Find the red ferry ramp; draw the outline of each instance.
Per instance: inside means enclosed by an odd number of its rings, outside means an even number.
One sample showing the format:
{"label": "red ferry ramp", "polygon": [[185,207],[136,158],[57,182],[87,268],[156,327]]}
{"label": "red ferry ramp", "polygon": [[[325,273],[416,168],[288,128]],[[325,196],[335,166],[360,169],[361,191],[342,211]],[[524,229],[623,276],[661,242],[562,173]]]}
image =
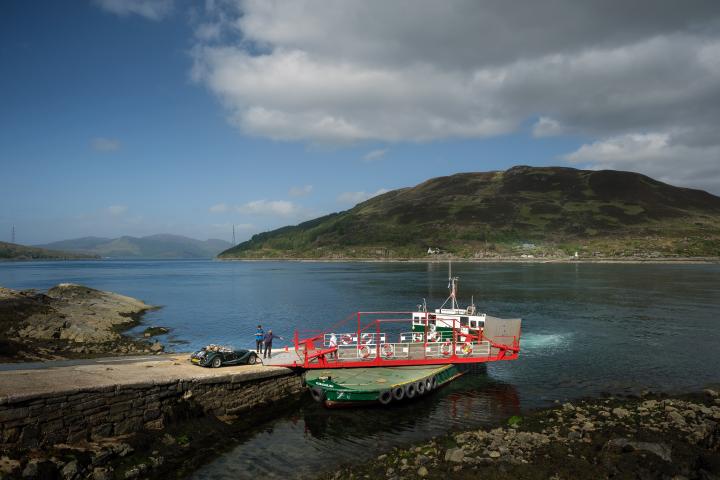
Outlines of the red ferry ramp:
{"label": "red ferry ramp", "polygon": [[[425,314],[424,331],[401,331],[408,326],[408,312],[358,312],[325,332],[307,332],[304,338],[296,331],[294,337],[294,344],[274,353],[270,359],[264,359],[263,364],[268,365],[307,369],[325,368],[379,367],[479,363],[518,359],[520,347],[521,319],[504,319],[486,315],[483,329],[473,335],[457,321],[451,319],[452,329],[441,332],[435,331],[429,314]],[[349,320],[357,318],[357,325],[352,332],[348,327]]]}

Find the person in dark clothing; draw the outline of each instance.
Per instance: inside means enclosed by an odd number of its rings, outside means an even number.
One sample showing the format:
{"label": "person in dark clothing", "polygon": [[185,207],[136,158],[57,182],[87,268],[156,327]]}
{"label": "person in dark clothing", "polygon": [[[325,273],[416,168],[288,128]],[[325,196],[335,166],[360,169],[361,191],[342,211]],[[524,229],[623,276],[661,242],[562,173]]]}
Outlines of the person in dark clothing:
{"label": "person in dark clothing", "polygon": [[271,358],[272,348],[272,343],[273,339],[282,339],[282,337],[273,334],[271,329],[264,335],[263,339],[264,347],[263,358]]}
{"label": "person in dark clothing", "polygon": [[257,330],[255,335],[256,345],[256,351],[258,354],[262,353],[263,347],[264,332],[261,325],[257,325]]}

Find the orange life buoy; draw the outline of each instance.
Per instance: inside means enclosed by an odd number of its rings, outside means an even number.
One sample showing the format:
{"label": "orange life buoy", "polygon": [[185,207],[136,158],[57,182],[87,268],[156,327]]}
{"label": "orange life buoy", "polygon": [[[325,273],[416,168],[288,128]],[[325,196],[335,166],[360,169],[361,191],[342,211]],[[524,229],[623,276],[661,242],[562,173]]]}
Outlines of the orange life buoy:
{"label": "orange life buoy", "polygon": [[347,345],[351,343],[352,343],[352,338],[350,335],[346,334],[341,337],[341,342],[343,345]]}
{"label": "orange life buoy", "polygon": [[467,356],[472,354],[473,350],[473,347],[471,343],[469,342],[465,342],[462,347],[462,350],[463,354]]}
{"label": "orange life buoy", "polygon": [[367,333],[369,334],[364,334],[361,336],[361,340],[363,344],[367,344],[372,343],[373,339],[373,334],[371,334]]}
{"label": "orange life buoy", "polygon": [[447,342],[443,343],[440,348],[440,351],[442,355],[446,356],[450,355],[451,351],[451,342]]}
{"label": "orange life buoy", "polygon": [[439,332],[435,331],[428,334],[428,342],[434,342],[438,341],[440,336]]}
{"label": "orange life buoy", "polygon": [[362,358],[368,358],[370,355],[370,349],[368,346],[364,345],[359,349],[359,353]]}
{"label": "orange life buoy", "polygon": [[393,356],[394,352],[394,348],[393,345],[389,344],[384,344],[382,348],[383,354],[385,357],[389,357]]}

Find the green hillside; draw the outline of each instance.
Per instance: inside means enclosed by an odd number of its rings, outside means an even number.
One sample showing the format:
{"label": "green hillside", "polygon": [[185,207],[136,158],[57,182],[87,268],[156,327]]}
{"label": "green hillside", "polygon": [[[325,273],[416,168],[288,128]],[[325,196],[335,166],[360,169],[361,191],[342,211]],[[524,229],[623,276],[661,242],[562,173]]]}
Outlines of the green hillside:
{"label": "green hillside", "polygon": [[77,259],[83,259],[98,258],[97,256],[78,253],[54,250],[25,246],[17,244],[5,242],[0,242],[0,260],[39,260],[43,259],[54,260]]}
{"label": "green hillside", "polygon": [[465,173],[431,179],[414,187],[394,190],[359,204],[349,210],[329,215],[297,225],[255,235],[249,240],[221,253],[220,258],[425,258],[429,247],[461,257],[493,257],[526,253],[535,256],[563,256],[578,251],[584,256],[720,256],[720,198],[703,191],[672,186],[636,173],[616,171],[588,171],[569,168],[517,166],[505,171]]}

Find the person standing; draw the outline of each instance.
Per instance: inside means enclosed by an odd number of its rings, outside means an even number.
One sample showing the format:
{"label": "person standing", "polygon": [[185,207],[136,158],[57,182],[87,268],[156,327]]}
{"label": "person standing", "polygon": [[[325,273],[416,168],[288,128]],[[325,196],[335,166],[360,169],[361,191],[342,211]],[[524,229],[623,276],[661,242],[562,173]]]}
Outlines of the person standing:
{"label": "person standing", "polygon": [[[337,337],[334,332],[332,333],[329,340],[328,344],[329,348],[337,348]],[[329,356],[331,358],[337,359],[337,350],[331,352]]]}
{"label": "person standing", "polygon": [[273,339],[282,339],[282,337],[273,334],[270,328],[263,338],[264,347],[263,358],[271,358],[272,348],[272,343]]}
{"label": "person standing", "polygon": [[263,348],[263,344],[264,332],[261,325],[257,325],[257,330],[255,335],[256,345],[256,351],[258,354],[262,353]]}

